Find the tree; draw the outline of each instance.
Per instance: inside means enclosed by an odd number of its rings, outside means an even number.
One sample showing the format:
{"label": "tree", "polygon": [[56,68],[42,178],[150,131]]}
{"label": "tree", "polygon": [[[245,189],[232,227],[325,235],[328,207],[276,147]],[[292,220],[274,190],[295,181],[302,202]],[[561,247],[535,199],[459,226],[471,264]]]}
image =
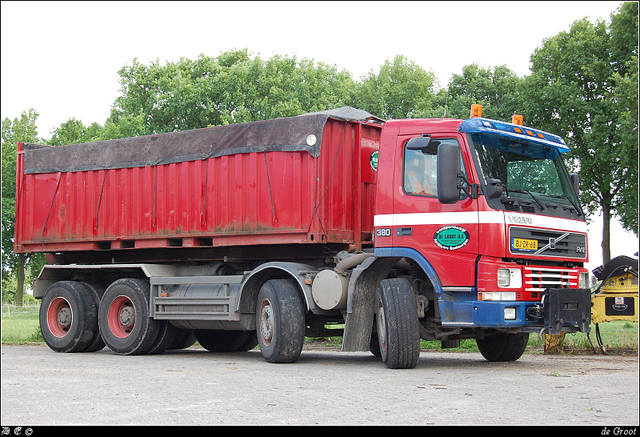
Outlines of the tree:
{"label": "tree", "polygon": [[436,80],[433,72],[424,70],[423,68],[401,55],[396,55],[393,61],[386,60],[377,74],[372,70],[367,74],[361,77],[361,82],[356,85],[353,100],[356,107],[363,109],[377,116],[387,119],[411,118],[428,111],[432,108],[435,91]]}
{"label": "tree", "polygon": [[103,138],[103,129],[99,124],[94,122],[88,127],[83,124],[83,122],[74,118],[70,118],[67,122],[62,123],[58,128],[53,130],[52,137],[46,144],[54,146],[82,143],[97,141],[109,138]]}
{"label": "tree", "polygon": [[609,27],[603,22],[590,23],[586,18],[574,22],[570,30],[544,40],[543,44],[531,55],[532,74],[525,79],[524,93],[525,117],[532,125],[562,135],[572,150],[568,158],[568,165],[581,173],[581,200],[591,214],[601,209],[603,216],[603,261],[610,261],[610,222],[613,215],[621,219],[624,226],[637,234],[637,155],[637,107],[638,103],[637,84],[637,3],[625,3],[613,16]]}
{"label": "tree", "polygon": [[25,276],[25,269],[29,270],[31,276],[37,274],[44,261],[44,254],[14,254],[13,247],[15,224],[16,172],[17,152],[17,142],[23,142],[38,143],[42,141],[38,138],[36,124],[38,114],[35,110],[30,109],[26,112],[22,112],[21,116],[12,120],[5,118],[2,122],[2,235],[2,276],[3,290],[7,282],[8,276],[15,273],[17,280],[15,295],[16,305],[22,305],[24,292]]}
{"label": "tree", "polygon": [[512,71],[505,66],[490,67],[486,69],[475,64],[463,66],[462,75],[454,74],[450,80],[447,89],[439,93],[436,99],[436,106],[442,109],[435,114],[428,114],[423,116],[431,116],[442,117],[446,106],[446,117],[465,119],[469,117],[470,109],[472,104],[481,104],[483,108],[483,116],[489,118],[510,121],[513,114],[521,114],[522,110],[520,100],[519,89],[523,81]]}
{"label": "tree", "polygon": [[303,113],[330,109],[348,103],[353,84],[350,74],[331,66],[308,59],[276,55],[264,62],[259,56],[253,57],[245,49],[224,52],[214,59],[201,54],[196,61],[182,58],[176,63],[169,62],[162,66],[156,61],[147,66],[134,59],[132,65],[123,67],[119,72],[122,94],[115,100],[110,117],[105,124],[105,135],[112,137],[143,135],[298,115]]}

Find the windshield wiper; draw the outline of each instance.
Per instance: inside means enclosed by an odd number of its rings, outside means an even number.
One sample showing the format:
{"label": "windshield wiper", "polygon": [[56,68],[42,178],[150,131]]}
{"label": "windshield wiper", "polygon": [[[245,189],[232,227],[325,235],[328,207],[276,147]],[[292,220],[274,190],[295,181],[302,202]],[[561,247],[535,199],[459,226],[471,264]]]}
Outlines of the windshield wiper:
{"label": "windshield wiper", "polygon": [[523,193],[528,194],[539,206],[541,210],[545,210],[546,208],[529,190],[517,189],[509,189],[510,192]]}

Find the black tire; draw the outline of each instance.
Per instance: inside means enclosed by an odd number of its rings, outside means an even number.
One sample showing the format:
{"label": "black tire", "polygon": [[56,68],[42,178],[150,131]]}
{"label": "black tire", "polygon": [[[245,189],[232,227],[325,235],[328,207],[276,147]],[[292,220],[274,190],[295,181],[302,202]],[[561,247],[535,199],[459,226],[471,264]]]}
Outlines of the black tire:
{"label": "black tire", "polygon": [[200,345],[211,352],[228,352],[247,351],[254,348],[258,343],[256,335],[256,331],[236,331],[214,330],[195,330],[195,336]]}
{"label": "black tire", "polygon": [[104,348],[105,344],[102,338],[97,325],[98,313],[99,306],[101,298],[103,295],[105,290],[104,287],[97,283],[91,282],[83,282],[91,291],[94,299],[95,305],[96,328],[95,332],[94,337],[88,347],[83,352],[93,352],[98,351]]}
{"label": "black tire", "polygon": [[97,315],[97,306],[91,290],[83,283],[71,281],[61,281],[55,283],[46,291],[42,301],[39,314],[40,328],[46,344],[53,350],[57,352],[83,352],[91,345],[98,330]]}
{"label": "black tire", "polygon": [[177,336],[181,334],[180,330],[174,326],[168,321],[164,320],[165,321],[159,321],[160,327],[157,339],[151,348],[147,353],[150,354],[158,354],[162,353],[168,349],[174,343]]}
{"label": "black tire", "polygon": [[387,279],[382,281],[378,287],[376,305],[376,325],[379,347],[382,360],[388,368],[397,369],[414,368],[417,364],[420,352],[419,323],[415,298],[409,282],[403,279]]}
{"label": "black tire", "polygon": [[184,349],[189,347],[193,345],[197,340],[194,331],[190,329],[179,329],[179,332],[173,342],[169,347],[168,350],[175,350]]}
{"label": "black tire", "polygon": [[516,361],[522,356],[527,346],[529,337],[529,333],[518,333],[514,334],[501,332],[493,335],[488,336],[483,339],[476,339],[477,346],[483,357],[489,361]]}
{"label": "black tire", "polygon": [[262,355],[268,362],[277,363],[289,363],[294,362],[299,358],[304,341],[305,321],[304,305],[300,294],[294,282],[289,280],[279,279],[273,279],[265,282],[258,295],[256,311],[256,328],[258,341]]}
{"label": "black tire", "polygon": [[149,318],[149,282],[138,279],[124,278],[116,281],[109,286],[102,297],[98,314],[98,322],[103,340],[107,346],[117,354],[128,355],[138,355],[148,353],[155,344],[162,326],[162,322]]}

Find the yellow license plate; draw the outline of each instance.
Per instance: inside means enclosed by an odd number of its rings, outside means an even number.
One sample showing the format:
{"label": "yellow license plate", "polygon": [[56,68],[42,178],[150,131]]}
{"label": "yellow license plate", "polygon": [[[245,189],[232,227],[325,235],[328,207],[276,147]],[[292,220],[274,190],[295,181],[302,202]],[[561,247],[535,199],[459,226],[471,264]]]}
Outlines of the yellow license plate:
{"label": "yellow license plate", "polygon": [[538,250],[538,241],[536,240],[522,239],[514,238],[513,241],[513,248],[516,249],[522,250],[533,251]]}

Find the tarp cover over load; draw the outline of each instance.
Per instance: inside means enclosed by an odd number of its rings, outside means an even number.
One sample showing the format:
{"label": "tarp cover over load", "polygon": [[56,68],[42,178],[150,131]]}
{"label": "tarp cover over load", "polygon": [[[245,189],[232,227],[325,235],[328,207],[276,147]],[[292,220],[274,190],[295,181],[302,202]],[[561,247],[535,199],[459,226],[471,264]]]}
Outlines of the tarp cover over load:
{"label": "tarp cover over load", "polygon": [[[24,144],[25,154],[25,174],[83,171],[150,166],[197,160],[242,153],[281,151],[306,151],[315,157],[319,156],[323,129],[328,118],[352,121],[372,120],[379,123],[383,121],[365,111],[346,106],[336,109],[305,114],[298,116],[152,135],[54,147],[31,144]],[[316,136],[316,141],[307,141],[307,137],[312,134]]]}

